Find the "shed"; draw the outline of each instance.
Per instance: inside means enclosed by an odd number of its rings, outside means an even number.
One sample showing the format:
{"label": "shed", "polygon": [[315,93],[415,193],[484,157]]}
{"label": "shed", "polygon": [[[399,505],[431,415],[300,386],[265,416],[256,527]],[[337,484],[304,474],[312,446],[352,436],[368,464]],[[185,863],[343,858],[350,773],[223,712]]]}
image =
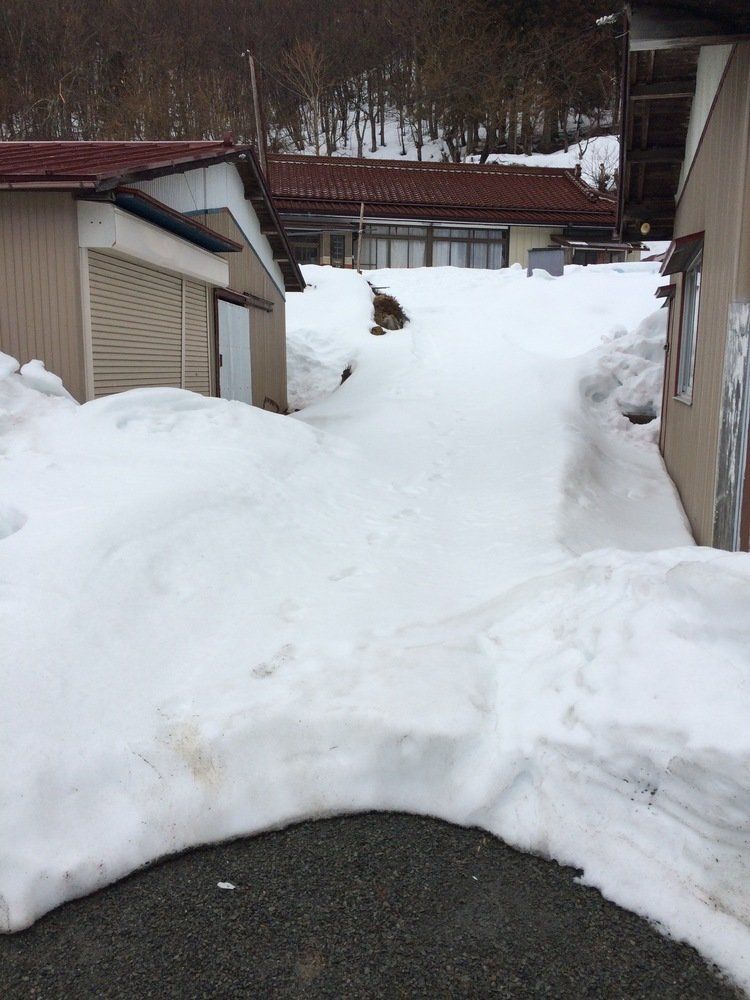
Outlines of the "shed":
{"label": "shed", "polygon": [[0,302],[0,349],[23,362],[39,357],[80,402],[141,386],[173,386],[286,411],[285,290],[301,290],[305,285],[251,147],[221,142],[0,142],[0,278],[5,292]]}

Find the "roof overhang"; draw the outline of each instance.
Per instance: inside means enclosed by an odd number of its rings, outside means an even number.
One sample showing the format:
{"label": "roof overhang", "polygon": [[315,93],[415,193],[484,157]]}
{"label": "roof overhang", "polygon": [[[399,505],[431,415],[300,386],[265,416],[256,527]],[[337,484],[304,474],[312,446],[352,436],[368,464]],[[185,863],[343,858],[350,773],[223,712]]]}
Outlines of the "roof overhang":
{"label": "roof overhang", "polygon": [[229,283],[229,266],[226,260],[148,221],[120,208],[111,201],[78,200],[78,240],[80,248],[104,250],[137,262],[143,263],[219,287],[226,287]]}
{"label": "roof overhang", "polygon": [[621,115],[622,131],[617,232],[621,239],[667,240],[672,238],[677,197],[685,154],[687,133],[695,88],[700,47],[730,44],[750,38],[750,4],[745,0],[633,0],[625,5],[621,60]]}
{"label": "roof overhang", "polygon": [[[568,210],[561,208],[491,208],[480,206],[445,204],[439,205],[419,202],[401,203],[369,201],[365,203],[364,217],[366,221],[375,222],[394,221],[436,223],[451,225],[524,226],[549,226],[556,227],[573,226],[612,229],[616,221],[614,199],[611,213],[593,209],[589,211],[578,207]],[[288,219],[332,217],[338,216],[358,220],[361,203],[352,201],[327,201],[277,196],[283,218]]]}
{"label": "roof overhang", "polygon": [[728,3],[711,5],[704,3],[684,3],[676,7],[663,3],[639,3],[635,0],[630,4],[630,52],[670,49],[723,44],[750,38],[750,18],[746,4],[735,5]]}
{"label": "roof overhang", "polygon": [[280,266],[284,280],[285,291],[304,291],[306,283],[292,250],[285,230],[278,213],[266,179],[252,150],[247,150],[238,160],[236,164],[243,182],[246,197],[251,203],[259,221],[262,234],[268,239],[272,252],[274,261]]}
{"label": "roof overhang", "polygon": [[640,244],[636,244],[627,242],[621,242],[610,240],[589,240],[575,239],[564,236],[552,234],[550,238],[552,242],[560,246],[571,249],[582,249],[630,252],[640,248]]}
{"label": "roof overhang", "polygon": [[244,249],[240,243],[218,233],[189,216],[177,211],[137,189],[118,187],[113,191],[113,200],[116,205],[204,249],[215,253],[224,252],[240,252]]}
{"label": "roof overhang", "polygon": [[703,245],[704,233],[700,232],[673,240],[665,254],[660,273],[665,276],[684,272],[690,264],[696,257]]}
{"label": "roof overhang", "polygon": [[[124,184],[161,177],[222,163],[242,156],[251,148],[246,145],[235,145],[229,139],[223,143],[212,143],[208,149],[190,148],[180,152],[170,151],[168,155],[155,153],[150,162],[126,162],[127,156],[123,153],[123,161],[106,168],[92,169],[85,166],[74,166],[68,162],[55,166],[46,160],[39,162],[47,165],[43,168],[15,170],[4,173],[0,170],[0,190],[38,190],[104,192]],[[55,145],[60,146],[85,147],[85,140],[56,143],[24,143],[12,144],[29,147]],[[113,146],[130,144],[112,142]]]}

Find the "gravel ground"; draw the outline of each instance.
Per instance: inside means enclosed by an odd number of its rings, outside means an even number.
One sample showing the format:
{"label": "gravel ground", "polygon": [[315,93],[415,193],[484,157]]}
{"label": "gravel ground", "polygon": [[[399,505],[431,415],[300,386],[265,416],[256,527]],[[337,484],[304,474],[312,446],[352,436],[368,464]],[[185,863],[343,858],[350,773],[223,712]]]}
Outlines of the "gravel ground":
{"label": "gravel ground", "polygon": [[[22,934],[0,938],[0,998],[20,998],[315,997],[430,997],[678,998],[682,1000],[735,997],[691,948],[664,939],[648,923],[602,899],[596,891],[574,884],[575,871],[515,851],[481,831],[457,828],[436,820],[396,814],[368,814],[303,824],[281,831],[187,853],[142,871],[94,895],[62,906]],[[235,890],[218,889],[221,881],[234,883]]]}

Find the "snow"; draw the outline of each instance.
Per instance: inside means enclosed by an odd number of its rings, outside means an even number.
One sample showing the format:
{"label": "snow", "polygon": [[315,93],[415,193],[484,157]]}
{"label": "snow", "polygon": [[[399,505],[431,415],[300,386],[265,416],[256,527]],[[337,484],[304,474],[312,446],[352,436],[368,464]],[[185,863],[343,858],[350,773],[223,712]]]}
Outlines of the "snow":
{"label": "snow", "polygon": [[634,263],[567,269],[563,277],[454,269],[388,270],[366,276],[398,297],[411,320],[404,330],[373,338],[368,285],[354,272],[305,267],[309,289],[289,299],[291,383],[299,412],[290,418],[173,389],[139,390],[81,405],[36,389],[4,358],[0,372],[0,627],[0,758],[0,920],[18,931],[62,901],[93,890],[168,852],[314,817],[371,809],[405,810],[483,827],[516,846],[581,868],[583,881],[700,949],[747,988],[750,984],[749,834],[750,796],[750,558],[695,546],[654,442],[658,424],[632,425],[620,411],[656,412],[664,312],[654,313],[657,266]]}
{"label": "snow", "polygon": [[[417,150],[409,126],[405,126],[404,140],[405,156],[401,153],[401,138],[397,112],[390,111],[386,114],[384,131],[385,145],[380,145],[380,131],[378,126],[376,134],[376,151],[371,150],[371,131],[368,122],[363,145],[363,157],[368,158],[392,160],[417,160]],[[423,135],[422,160],[441,162],[448,157],[448,148],[442,138],[432,140]],[[340,144],[332,156],[357,157],[357,139],[352,117],[350,122],[346,145]],[[290,145],[288,151],[297,154],[316,155],[315,146],[309,142],[302,151]],[[324,136],[320,138],[320,155],[325,155],[326,151]]]}
{"label": "snow", "polygon": [[[614,185],[614,171],[619,168],[619,137],[615,135],[604,135],[571,142],[569,149],[550,153],[514,154],[492,154],[487,158],[487,162],[520,166],[574,169],[580,165],[583,180],[595,187],[602,162],[609,177],[609,188]],[[479,156],[471,156],[469,162],[479,162]]]}
{"label": "snow", "polygon": [[[502,153],[489,155],[486,162],[527,166],[574,169],[580,164],[583,180],[596,187],[601,162],[604,163],[609,179],[608,187],[614,187],[614,173],[619,167],[619,137],[615,135],[602,135],[570,141],[569,149],[548,153],[516,154]],[[372,151],[370,146],[371,138],[369,123],[366,131],[363,149],[363,158],[394,160],[416,160],[418,156],[412,133],[407,124],[404,135],[403,153],[397,112],[389,111],[386,116],[384,132],[385,144],[380,146],[380,133],[378,128],[376,150]],[[421,156],[424,162],[443,162],[450,159],[448,146],[442,138],[433,140],[424,135]],[[357,138],[351,121],[346,145],[340,145],[331,155],[339,157],[357,157]],[[315,155],[315,147],[309,143],[303,150],[290,147],[288,151],[298,154]],[[466,156],[466,163],[480,163],[480,154]],[[321,137],[320,155],[325,155],[326,147]],[[480,137],[484,140],[484,129],[480,129]]]}

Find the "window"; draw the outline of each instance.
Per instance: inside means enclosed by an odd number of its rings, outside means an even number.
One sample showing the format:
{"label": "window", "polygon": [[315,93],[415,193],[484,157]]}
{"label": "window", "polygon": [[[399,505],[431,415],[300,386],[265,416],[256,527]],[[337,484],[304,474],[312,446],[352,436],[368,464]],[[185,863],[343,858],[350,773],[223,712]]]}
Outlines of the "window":
{"label": "window", "polygon": [[366,226],[363,238],[361,260],[363,268],[407,268],[420,267],[425,266],[427,238],[427,228],[423,226],[371,225]]}
{"label": "window", "polygon": [[451,227],[436,226],[434,230],[433,259],[433,266],[449,266],[498,269],[505,266],[507,259],[506,246],[507,230]]}
{"label": "window", "polygon": [[685,266],[682,283],[682,307],[677,368],[676,395],[685,402],[692,402],[701,286],[703,249],[701,244],[697,251]]}
{"label": "window", "polygon": [[331,234],[330,239],[330,258],[332,266],[341,267],[345,267],[346,243],[346,239],[344,234]]}
{"label": "window", "polygon": [[409,268],[429,266],[449,266],[497,269],[506,266],[508,231],[500,229],[436,226],[379,225],[368,224],[363,235],[361,260],[363,268]]}
{"label": "window", "polygon": [[319,238],[316,234],[311,236],[298,236],[290,237],[289,241],[298,264],[319,264]]}

